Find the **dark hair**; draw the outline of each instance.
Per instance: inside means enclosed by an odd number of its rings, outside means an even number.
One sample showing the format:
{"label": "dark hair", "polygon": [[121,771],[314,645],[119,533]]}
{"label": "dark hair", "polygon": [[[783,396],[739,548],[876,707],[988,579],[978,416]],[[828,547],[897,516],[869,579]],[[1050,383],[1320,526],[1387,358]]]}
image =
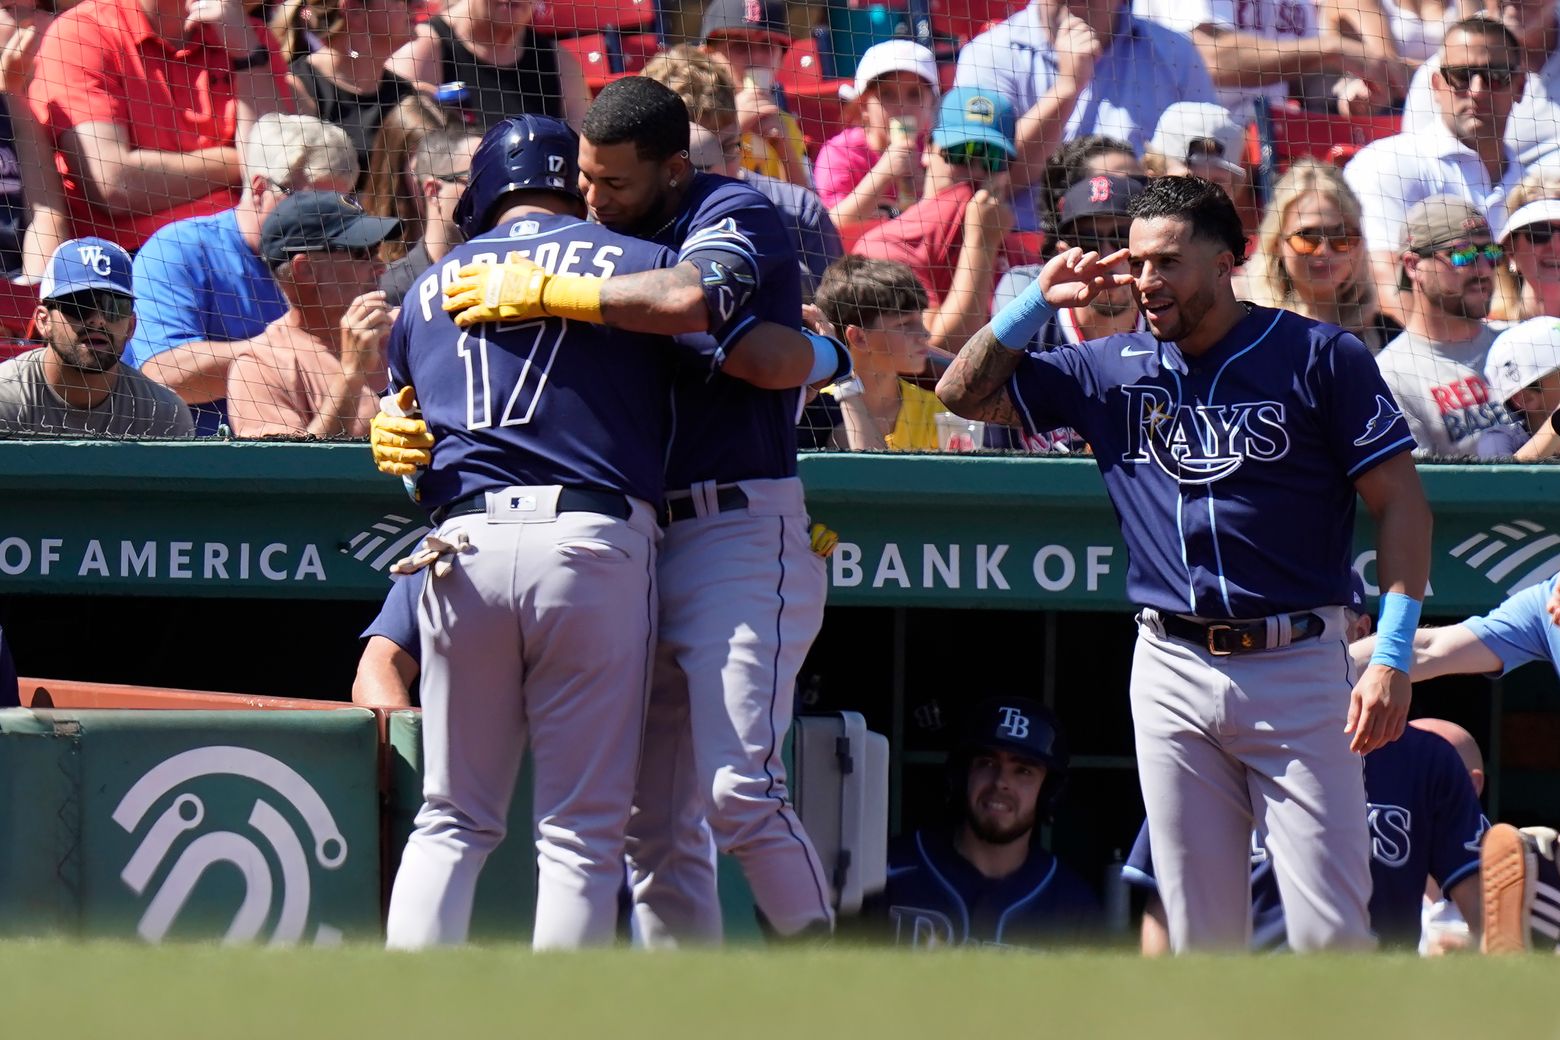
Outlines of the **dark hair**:
{"label": "dark hair", "polygon": [[1080,137],[1066,143],[1056,150],[1046,162],[1044,171],[1045,209],[1053,221],[1058,201],[1071,186],[1079,181],[1088,171],[1089,164],[1100,155],[1115,153],[1136,157],[1136,153],[1128,142],[1104,134],[1094,134]]}
{"label": "dark hair", "polygon": [[1240,216],[1234,204],[1220,187],[1204,179],[1188,176],[1166,176],[1149,181],[1146,189],[1129,203],[1128,210],[1133,219],[1177,218],[1191,223],[1194,236],[1213,241],[1232,253],[1237,266],[1245,262],[1246,238]]}
{"label": "dark hair", "polygon": [[689,113],[686,105],[678,94],[663,84],[643,76],[636,75],[622,78],[604,87],[596,96],[581,124],[581,135],[592,144],[599,146],[632,142],[641,160],[662,161],[689,149]]}
{"label": "dark hair", "polygon": [[911,268],[900,262],[849,255],[833,263],[824,271],[815,294],[814,303],[835,328],[837,334],[843,336],[846,325],[866,327],[886,315],[922,312],[928,305],[928,295]]}
{"label": "dark hair", "polygon": [[1445,41],[1450,39],[1454,33],[1460,32],[1472,36],[1483,36],[1488,43],[1502,42],[1511,52],[1520,53],[1523,47],[1514,32],[1501,21],[1481,13],[1461,19],[1448,28],[1443,36],[1442,50],[1444,51]]}

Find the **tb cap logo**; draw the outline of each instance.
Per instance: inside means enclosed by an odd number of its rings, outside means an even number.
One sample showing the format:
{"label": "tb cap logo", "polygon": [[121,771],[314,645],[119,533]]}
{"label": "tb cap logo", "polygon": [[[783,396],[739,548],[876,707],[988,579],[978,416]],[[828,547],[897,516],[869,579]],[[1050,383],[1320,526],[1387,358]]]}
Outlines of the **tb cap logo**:
{"label": "tb cap logo", "polygon": [[1013,739],[1024,739],[1028,737],[1030,729],[1030,720],[1017,708],[1003,706],[998,709],[1002,719],[998,726],[999,732]]}

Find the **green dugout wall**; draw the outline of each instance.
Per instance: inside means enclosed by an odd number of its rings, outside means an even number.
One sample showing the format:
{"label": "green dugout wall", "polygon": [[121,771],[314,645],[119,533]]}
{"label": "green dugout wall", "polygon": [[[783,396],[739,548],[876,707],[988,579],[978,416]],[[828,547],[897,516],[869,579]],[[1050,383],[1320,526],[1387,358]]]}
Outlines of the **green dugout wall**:
{"label": "green dugout wall", "polygon": [[[387,589],[387,567],[420,537],[425,521],[394,480],[377,475],[362,444],[13,442],[0,442],[0,612],[25,673],[295,696],[346,696],[356,635]],[[1055,833],[1059,848],[1088,869],[1130,842],[1139,811],[1125,694],[1132,630],[1124,597],[1125,552],[1094,464],[1087,459],[829,454],[805,455],[800,463],[812,514],[840,532],[825,628],[804,672],[801,707],[862,710],[873,729],[891,735],[897,827],[933,816],[942,792],[941,762],[963,703],[999,688],[1037,693],[1056,706],[1078,749],[1080,770]],[[1421,469],[1436,517],[1428,617],[1445,621],[1490,609],[1514,588],[1560,568],[1560,466],[1431,466]],[[1449,716],[1472,729],[1491,760],[1490,809],[1506,818],[1553,820],[1560,793],[1560,686],[1546,670],[1533,667],[1503,681],[1447,680],[1416,690],[1418,711]],[[59,634],[83,616],[118,638],[114,654],[92,654],[96,639],[67,640]],[[1368,517],[1361,517],[1354,561],[1371,584],[1374,552]],[[157,639],[177,649],[144,661],[134,648]],[[181,625],[196,634],[177,644]]]}

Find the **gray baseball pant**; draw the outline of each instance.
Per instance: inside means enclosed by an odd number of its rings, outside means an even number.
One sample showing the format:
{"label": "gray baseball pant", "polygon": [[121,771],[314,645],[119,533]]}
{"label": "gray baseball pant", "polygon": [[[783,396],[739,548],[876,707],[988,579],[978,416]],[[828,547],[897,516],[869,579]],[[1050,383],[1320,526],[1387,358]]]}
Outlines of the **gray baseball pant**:
{"label": "gray baseball pant", "polygon": [[760,911],[778,935],[789,935],[814,925],[833,926],[830,884],[790,800],[781,752],[791,722],[796,678],[821,624],[827,583],[823,562],[811,549],[808,520],[799,479],[740,481],[749,503],[745,509],[719,512],[713,485],[693,489],[699,515],[667,527],[659,560],[660,636],[635,812],[630,824],[629,847],[637,933],[648,946],[720,942],[720,915],[708,835],[695,822],[705,816],[718,848],[739,861]]}
{"label": "gray baseball pant", "polygon": [[[406,949],[465,942],[478,878],[487,856],[503,839],[517,773],[529,740],[535,777],[533,819],[538,839],[538,888],[533,947],[548,949],[611,943],[615,939],[625,831],[632,804],[655,635],[655,557],[660,533],[652,506],[635,500],[629,520],[587,512],[552,512],[556,488],[511,488],[490,498],[489,513],[451,518],[437,532],[447,540],[464,530],[473,545],[444,576],[429,575],[420,603],[425,798],[394,883],[387,925],[388,946]],[[528,496],[544,504],[523,516],[505,513],[498,503]]]}
{"label": "gray baseball pant", "polygon": [[1270,650],[1224,656],[1165,635],[1156,610],[1141,611],[1131,679],[1131,699],[1140,782],[1154,845],[1154,866],[1175,952],[1246,950],[1251,939],[1249,837],[1254,826],[1267,838],[1285,911],[1290,948],[1299,951],[1373,948],[1367,907],[1371,891],[1362,758],[1351,751],[1344,730],[1354,677],[1345,641],[1343,607],[1317,608],[1326,625],[1323,636]]}

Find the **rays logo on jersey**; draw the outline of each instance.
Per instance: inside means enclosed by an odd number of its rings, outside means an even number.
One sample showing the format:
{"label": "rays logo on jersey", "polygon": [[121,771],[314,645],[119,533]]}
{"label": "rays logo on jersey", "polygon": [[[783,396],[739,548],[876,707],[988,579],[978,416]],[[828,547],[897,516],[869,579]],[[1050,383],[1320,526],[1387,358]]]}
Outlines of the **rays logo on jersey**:
{"label": "rays logo on jersey", "polygon": [[1408,861],[1411,854],[1411,811],[1403,807],[1389,804],[1367,803],[1367,820],[1371,838],[1372,857],[1387,867],[1399,867]]}
{"label": "rays logo on jersey", "polygon": [[1248,460],[1267,462],[1284,458],[1291,444],[1284,426],[1285,406],[1277,401],[1244,402],[1224,405],[1176,405],[1167,389],[1150,385],[1130,385],[1121,387],[1127,403],[1126,448],[1121,458],[1124,463],[1152,463],[1182,484],[1209,484],[1229,476]]}
{"label": "rays logo on jersey", "polygon": [[1362,434],[1353,442],[1355,446],[1362,447],[1371,443],[1386,435],[1396,421],[1402,417],[1402,412],[1391,400],[1378,394],[1375,398],[1376,402],[1376,412],[1368,421]]}

